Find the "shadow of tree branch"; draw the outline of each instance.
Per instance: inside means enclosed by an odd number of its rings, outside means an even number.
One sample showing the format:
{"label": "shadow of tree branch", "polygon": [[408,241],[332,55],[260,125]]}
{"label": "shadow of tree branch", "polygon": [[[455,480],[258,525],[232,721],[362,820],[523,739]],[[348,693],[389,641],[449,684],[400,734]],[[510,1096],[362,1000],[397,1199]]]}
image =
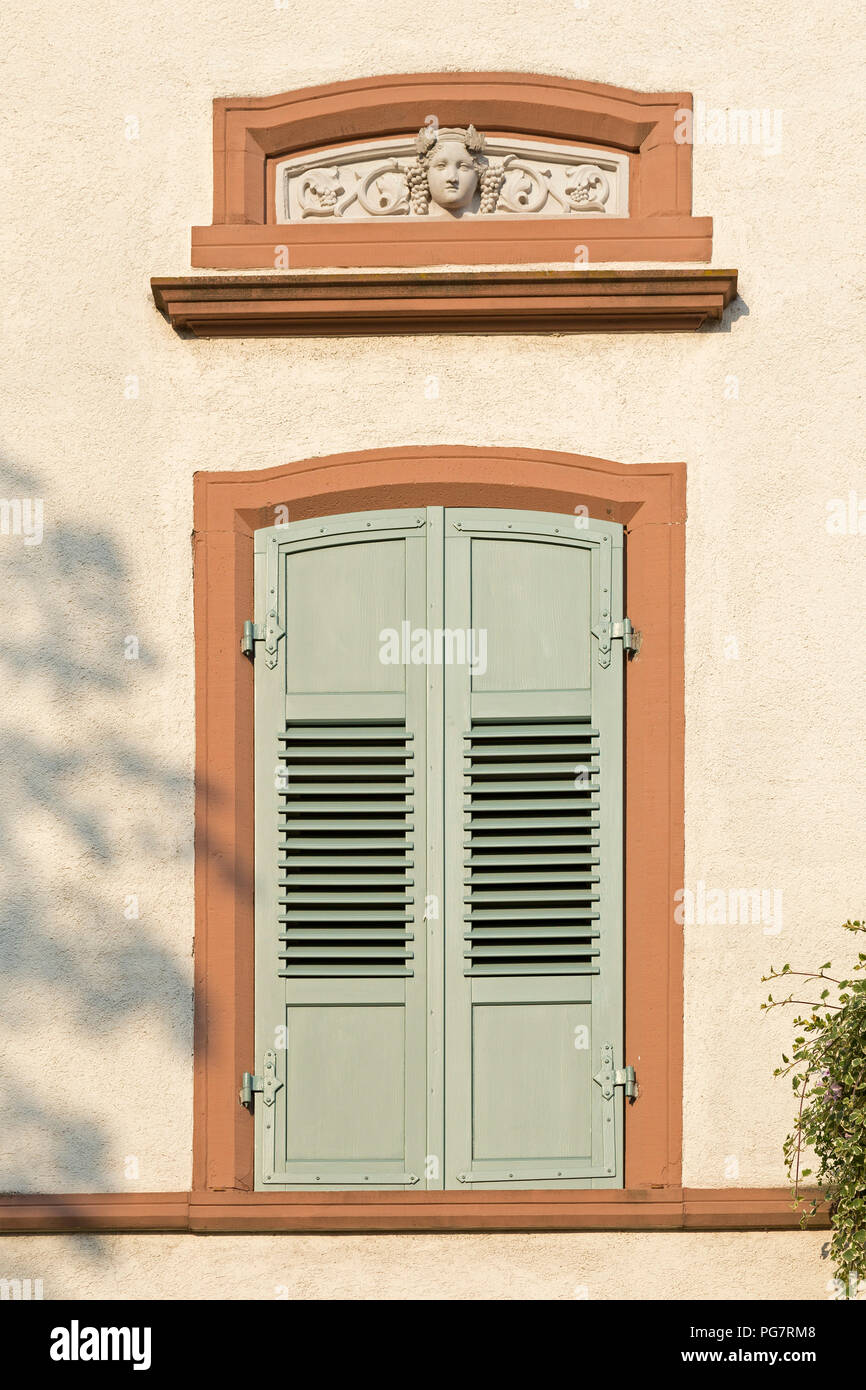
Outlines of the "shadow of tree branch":
{"label": "shadow of tree branch", "polygon": [[[146,624],[123,545],[105,525],[90,528],[56,519],[46,503],[44,537],[32,545],[8,526],[0,538],[0,564],[9,617],[0,634],[0,672],[5,696],[0,722],[0,837],[3,847],[0,865],[0,1133],[0,1191],[18,1193],[152,1190],[126,1179],[106,1105],[97,1113],[87,1075],[58,1098],[50,1074],[75,1075],[75,1045],[113,1050],[107,1066],[129,1113],[130,1100],[123,1058],[135,1053],[137,1029],[161,1030],[177,1065],[192,1073],[191,923],[186,905],[173,933],[175,862],[188,883],[191,874],[193,793],[191,765],[175,765],[162,750],[174,740],[170,703],[140,716],[162,673],[154,642],[141,640],[134,663],[125,656],[124,642]],[[49,487],[30,469],[0,464],[0,498],[45,498]],[[151,1130],[159,1134],[159,1077],[153,1077],[142,1101]],[[138,893],[147,897],[146,910],[136,916]]]}

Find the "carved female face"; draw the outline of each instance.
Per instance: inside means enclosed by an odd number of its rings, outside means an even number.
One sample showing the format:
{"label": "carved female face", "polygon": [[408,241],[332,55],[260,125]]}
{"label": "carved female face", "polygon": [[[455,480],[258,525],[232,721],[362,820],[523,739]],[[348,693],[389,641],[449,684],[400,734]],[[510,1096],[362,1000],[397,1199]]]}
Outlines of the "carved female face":
{"label": "carved female face", "polygon": [[427,181],[432,201],[444,208],[457,209],[467,206],[474,196],[478,183],[479,176],[472,156],[461,141],[446,139],[436,145],[429,157],[427,168]]}

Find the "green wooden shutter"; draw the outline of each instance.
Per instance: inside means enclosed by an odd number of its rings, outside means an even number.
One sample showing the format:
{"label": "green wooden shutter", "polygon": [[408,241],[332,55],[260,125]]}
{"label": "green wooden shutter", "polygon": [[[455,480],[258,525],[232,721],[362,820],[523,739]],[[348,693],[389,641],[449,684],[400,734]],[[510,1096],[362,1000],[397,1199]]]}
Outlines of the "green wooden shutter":
{"label": "green wooden shutter", "polygon": [[[475,631],[476,670],[455,663],[446,669],[445,721],[446,895],[446,1187],[601,1187],[622,1185],[622,1096],[606,1073],[622,1065],[622,647],[611,639],[611,621],[622,614],[622,527],[593,521],[578,530],[573,519],[553,514],[451,508],[445,512],[446,629]],[[486,636],[486,663],[477,659]]]}
{"label": "green wooden shutter", "polygon": [[[259,1188],[581,1187],[622,1185],[622,1094],[610,1084],[622,1057],[622,652],[611,625],[622,613],[622,527],[552,514],[433,508],[325,518],[256,532],[256,620],[263,634],[256,656],[256,1062],[265,1086],[256,1103],[256,1183]],[[399,664],[382,664],[381,630],[394,629],[402,649]],[[442,636],[427,656],[412,659],[418,629]],[[486,638],[486,648],[466,642],[466,630]]]}
{"label": "green wooden shutter", "polygon": [[256,1068],[265,1083],[256,1103],[256,1186],[287,1189],[412,1187],[423,1185],[426,1144],[426,959],[424,927],[426,819],[426,668],[420,665],[383,663],[381,633],[425,624],[426,516],[422,510],[334,517],[270,528],[255,533],[256,619],[272,635],[256,645]]}

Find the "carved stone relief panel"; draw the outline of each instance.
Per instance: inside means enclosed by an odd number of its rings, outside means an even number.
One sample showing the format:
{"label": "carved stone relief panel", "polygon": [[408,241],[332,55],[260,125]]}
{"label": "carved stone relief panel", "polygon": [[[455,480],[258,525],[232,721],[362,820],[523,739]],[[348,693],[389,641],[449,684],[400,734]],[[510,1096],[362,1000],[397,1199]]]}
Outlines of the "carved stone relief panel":
{"label": "carved stone relief panel", "polygon": [[489,216],[505,218],[593,216],[624,217],[628,215],[628,156],[589,148],[508,137],[485,138],[471,124],[465,128],[423,127],[417,136],[392,138],[343,146],[282,161],[277,167],[276,192],[278,222],[299,222],[309,219],[362,220],[376,218],[451,218]]}

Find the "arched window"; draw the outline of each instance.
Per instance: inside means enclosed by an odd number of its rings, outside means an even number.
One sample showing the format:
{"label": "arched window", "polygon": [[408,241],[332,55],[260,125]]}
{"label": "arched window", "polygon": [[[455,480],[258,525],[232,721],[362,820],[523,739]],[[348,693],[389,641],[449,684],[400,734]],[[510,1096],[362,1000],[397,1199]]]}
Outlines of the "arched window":
{"label": "arched window", "polygon": [[[472,1225],[480,1190],[508,1201],[532,1202],[542,1225],[549,1217],[550,1187],[676,1187],[679,1159],[681,966],[672,887],[682,880],[682,525],[684,469],[678,465],[634,466],[535,451],[428,447],[329,457],[258,473],[197,476],[198,797],[196,1197],[213,1213],[217,1189],[248,1189],[255,1221],[304,1223],[306,1189],[337,1189],[345,1219],[346,1188],[379,1188],[362,1200],[377,1208],[398,1193],[408,1224],[424,1226],[444,1187]],[[558,879],[540,885],[557,917],[538,916],[514,875],[558,872],[550,858],[530,868],[528,839],[582,835],[586,870],[569,860],[566,903]],[[353,877],[349,839],[372,835],[374,820],[390,842],[412,840],[418,866],[380,845],[375,855],[396,861],[363,871],[384,881],[365,887]],[[368,743],[384,769],[413,766],[427,790],[398,804],[397,782],[381,773],[389,812],[374,809],[379,792],[363,773]],[[376,938],[331,940],[339,911],[364,932],[372,894],[411,902],[405,916],[377,919]],[[446,632],[475,663],[411,661],[412,629]],[[626,613],[643,633],[642,651],[623,674],[621,630],[605,628]],[[259,707],[254,721],[253,668],[240,651],[244,621],[258,621],[255,662]],[[254,1092],[256,1120],[236,1103],[241,1076],[248,1070],[270,1091]],[[634,1064],[642,1096],[625,1108],[615,1074]],[[330,1073],[349,1092],[330,1110],[315,1087]],[[580,811],[573,815],[556,777],[567,762]],[[393,627],[394,663],[367,648]],[[322,810],[303,816],[294,793],[306,787]],[[593,1192],[573,1190],[573,1221],[580,1222]],[[564,1038],[574,1079],[573,1106],[565,1094]],[[444,1062],[436,1038],[451,1009],[445,1035],[455,1052]],[[322,1058],[323,1037],[339,1014],[332,1057]],[[338,734],[352,754],[336,782]],[[492,749],[498,791],[483,791]],[[462,864],[464,794],[471,816]],[[254,804],[253,757],[258,759],[259,803]],[[352,821],[341,805],[354,785]],[[625,1041],[619,1019],[624,978]],[[362,643],[347,665],[344,647]],[[278,1045],[294,1037],[291,1059]],[[610,609],[601,601],[612,576]]]}

